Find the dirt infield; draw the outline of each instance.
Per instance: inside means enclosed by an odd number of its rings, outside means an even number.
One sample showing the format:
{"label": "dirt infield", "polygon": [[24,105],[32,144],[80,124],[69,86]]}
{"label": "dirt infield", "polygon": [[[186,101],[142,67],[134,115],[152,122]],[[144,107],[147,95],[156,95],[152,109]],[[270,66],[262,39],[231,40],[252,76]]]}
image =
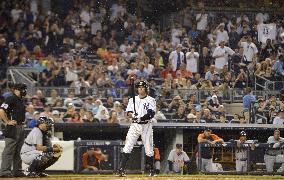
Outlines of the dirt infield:
{"label": "dirt infield", "polygon": [[[34,178],[32,179],[51,180],[145,180],[149,179],[158,180],[221,180],[252,180],[274,180],[279,179],[284,180],[284,176],[245,176],[225,175],[190,175],[184,176],[164,175],[160,175],[156,177],[148,177],[145,175],[130,175],[126,177],[117,177],[113,175],[76,175],[71,174],[69,175],[51,175],[50,177],[46,178]],[[18,178],[16,179],[27,180],[32,178]]]}

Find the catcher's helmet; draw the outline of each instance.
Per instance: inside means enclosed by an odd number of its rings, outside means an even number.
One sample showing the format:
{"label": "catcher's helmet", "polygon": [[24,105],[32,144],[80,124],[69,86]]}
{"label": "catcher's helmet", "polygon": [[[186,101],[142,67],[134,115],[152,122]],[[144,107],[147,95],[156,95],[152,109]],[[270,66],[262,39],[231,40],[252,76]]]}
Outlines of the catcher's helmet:
{"label": "catcher's helmet", "polygon": [[240,134],[240,136],[246,136],[246,132],[245,131],[241,131]]}

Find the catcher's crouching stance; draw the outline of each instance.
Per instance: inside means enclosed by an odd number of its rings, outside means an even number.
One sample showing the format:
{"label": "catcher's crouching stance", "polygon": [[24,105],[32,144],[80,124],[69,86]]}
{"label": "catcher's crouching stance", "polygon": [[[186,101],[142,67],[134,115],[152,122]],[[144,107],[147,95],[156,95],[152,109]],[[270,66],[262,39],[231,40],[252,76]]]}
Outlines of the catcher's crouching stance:
{"label": "catcher's crouching stance", "polygon": [[32,129],[32,130],[28,135],[21,149],[21,158],[23,162],[29,165],[29,166],[25,172],[28,177],[44,177],[48,176],[47,174],[43,173],[44,170],[55,163],[60,157],[62,153],[62,148],[60,145],[56,144],[52,146],[50,138],[48,131],[53,124],[53,120],[46,117],[40,117],[39,119],[36,127]]}

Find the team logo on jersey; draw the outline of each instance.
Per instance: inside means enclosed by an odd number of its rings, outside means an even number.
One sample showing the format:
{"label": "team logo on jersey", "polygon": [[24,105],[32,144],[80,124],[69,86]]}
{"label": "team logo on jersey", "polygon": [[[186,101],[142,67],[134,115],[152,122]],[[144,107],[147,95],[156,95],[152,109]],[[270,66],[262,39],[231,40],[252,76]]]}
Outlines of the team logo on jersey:
{"label": "team logo on jersey", "polygon": [[143,106],[144,109],[147,110],[149,109],[149,103],[144,103]]}

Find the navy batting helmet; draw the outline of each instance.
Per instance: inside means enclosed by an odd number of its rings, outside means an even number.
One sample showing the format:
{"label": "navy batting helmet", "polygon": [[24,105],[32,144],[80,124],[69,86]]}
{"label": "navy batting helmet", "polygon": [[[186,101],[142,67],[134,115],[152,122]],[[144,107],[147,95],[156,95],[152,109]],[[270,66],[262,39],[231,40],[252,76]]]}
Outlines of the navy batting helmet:
{"label": "navy batting helmet", "polygon": [[246,136],[246,132],[245,131],[241,131],[240,134],[240,136]]}
{"label": "navy batting helmet", "polygon": [[45,116],[43,116],[39,117],[39,119],[37,121],[38,126],[40,124],[46,123],[47,125],[48,123],[49,119],[48,121],[49,118]]}
{"label": "navy batting helmet", "polygon": [[140,82],[136,83],[136,88],[141,87],[141,86],[144,87],[147,93],[149,92],[149,87],[146,81],[138,81]]}

